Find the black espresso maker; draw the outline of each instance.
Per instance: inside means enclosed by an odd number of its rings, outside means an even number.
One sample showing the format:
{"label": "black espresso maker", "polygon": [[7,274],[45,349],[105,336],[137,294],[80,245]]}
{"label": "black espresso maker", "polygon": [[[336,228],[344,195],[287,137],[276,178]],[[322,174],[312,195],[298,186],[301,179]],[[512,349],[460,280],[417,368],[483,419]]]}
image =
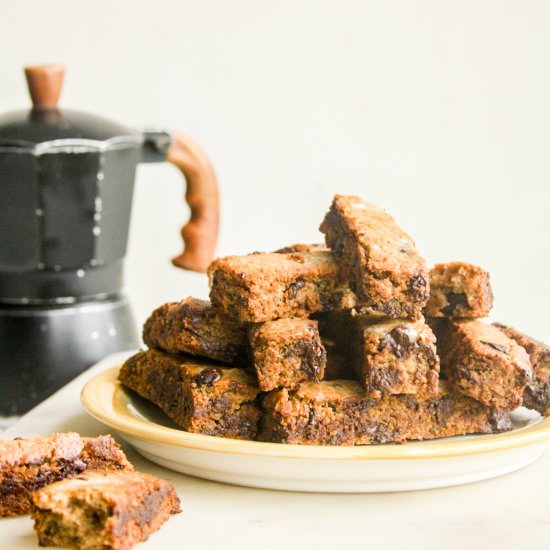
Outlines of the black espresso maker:
{"label": "black espresso maker", "polygon": [[191,220],[181,229],[186,248],[173,262],[176,266],[197,271],[205,270],[214,253],[218,223],[218,193],[215,177],[207,158],[197,145],[183,136],[162,131],[137,132],[95,115],[57,108],[64,72],[62,66],[49,65],[25,68],[33,108],[0,115],[0,415],[22,414],[83,370],[110,353],[138,347],[138,335],[129,303],[123,292],[123,266],[126,250],[135,172],[137,163],[170,161],[182,171],[187,181],[186,199],[191,210]]}

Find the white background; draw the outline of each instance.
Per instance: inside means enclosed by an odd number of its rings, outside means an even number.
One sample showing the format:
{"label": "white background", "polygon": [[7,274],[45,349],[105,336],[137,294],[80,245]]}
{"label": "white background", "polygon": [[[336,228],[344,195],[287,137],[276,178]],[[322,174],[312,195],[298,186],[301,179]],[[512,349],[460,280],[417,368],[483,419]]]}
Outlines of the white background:
{"label": "white background", "polygon": [[[47,62],[65,63],[67,71],[61,104],[110,116],[133,126],[162,125],[192,135],[209,152],[219,176],[222,198],[222,225],[218,251],[220,255],[270,249],[295,242],[320,241],[317,228],[334,193],[355,193],[388,209],[414,238],[429,262],[458,259],[480,264],[491,271],[496,300],[493,317],[550,340],[546,319],[550,304],[549,252],[550,248],[550,2],[489,0],[461,1],[263,1],[245,0],[171,1],[60,1],[0,0],[0,106],[3,111],[28,105],[21,66]],[[159,303],[192,294],[207,295],[206,277],[173,269],[168,260],[180,250],[179,228],[189,215],[183,204],[183,184],[177,170],[165,164],[139,167],[127,264],[127,287],[140,322]]]}

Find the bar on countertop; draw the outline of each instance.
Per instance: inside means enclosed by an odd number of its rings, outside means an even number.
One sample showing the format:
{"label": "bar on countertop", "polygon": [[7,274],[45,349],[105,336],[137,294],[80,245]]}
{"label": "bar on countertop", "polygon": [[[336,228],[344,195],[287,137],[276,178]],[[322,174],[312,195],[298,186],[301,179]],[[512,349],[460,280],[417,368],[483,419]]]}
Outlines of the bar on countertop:
{"label": "bar on countertop", "polygon": [[31,512],[40,546],[52,546],[85,550],[127,550],[133,547],[136,543],[147,540],[171,515],[180,512],[180,503],[175,489],[169,482],[144,473],[133,471],[112,473],[85,473],[75,478],[61,481],[40,489],[32,495],[33,507]]}
{"label": "bar on countertop", "polygon": [[75,432],[53,434],[49,438],[0,440],[0,517],[21,515],[29,512],[31,504],[30,496],[33,491],[58,480],[79,475],[87,469],[104,470],[129,470],[133,469],[119,445],[109,434],[92,438],[82,437]]}
{"label": "bar on countertop", "polygon": [[401,443],[408,440],[419,440],[477,433],[495,433],[509,430],[513,427],[508,415],[494,408],[486,406],[472,398],[454,393],[442,382],[436,396],[429,397],[417,395],[392,395],[377,399],[366,396],[360,382],[348,380],[335,380],[303,384],[294,390],[281,389],[267,394],[263,401],[263,410],[261,440],[280,443],[322,445],[364,445],[380,443]]}

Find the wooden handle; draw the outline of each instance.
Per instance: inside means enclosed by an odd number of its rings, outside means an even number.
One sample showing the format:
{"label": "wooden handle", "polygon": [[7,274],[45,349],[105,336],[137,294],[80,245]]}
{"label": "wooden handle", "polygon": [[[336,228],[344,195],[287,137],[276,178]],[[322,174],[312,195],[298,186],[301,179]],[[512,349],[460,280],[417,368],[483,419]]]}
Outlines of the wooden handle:
{"label": "wooden handle", "polygon": [[191,210],[191,214],[189,222],[181,228],[181,233],[184,243],[184,252],[171,260],[176,267],[205,273],[214,256],[218,233],[219,219],[219,195],[216,177],[213,169],[206,155],[198,145],[190,139],[176,132],[167,153],[167,160],[177,166],[186,178],[187,184],[185,198]]}
{"label": "wooden handle", "polygon": [[61,65],[40,65],[25,67],[25,74],[30,95],[35,108],[56,108],[61,92],[64,76],[64,67]]}

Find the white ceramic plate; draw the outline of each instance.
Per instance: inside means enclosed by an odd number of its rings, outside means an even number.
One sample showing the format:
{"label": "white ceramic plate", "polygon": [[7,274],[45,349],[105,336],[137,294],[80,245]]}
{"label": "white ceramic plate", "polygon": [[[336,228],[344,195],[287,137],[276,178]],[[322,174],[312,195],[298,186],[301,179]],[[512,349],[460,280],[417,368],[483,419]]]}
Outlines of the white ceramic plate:
{"label": "white ceramic plate", "polygon": [[404,491],[458,485],[503,475],[529,465],[540,457],[550,436],[550,418],[541,418],[538,414],[522,410],[513,414],[514,431],[500,434],[468,436],[402,444],[348,447],[290,445],[245,441],[190,433],[180,429],[156,407],[123,388],[117,381],[119,367],[113,367],[90,380],[82,390],[81,401],[92,416],[116,431],[146,458],[167,468],[198,477],[239,485],[284,490],[320,492],[383,492]]}

